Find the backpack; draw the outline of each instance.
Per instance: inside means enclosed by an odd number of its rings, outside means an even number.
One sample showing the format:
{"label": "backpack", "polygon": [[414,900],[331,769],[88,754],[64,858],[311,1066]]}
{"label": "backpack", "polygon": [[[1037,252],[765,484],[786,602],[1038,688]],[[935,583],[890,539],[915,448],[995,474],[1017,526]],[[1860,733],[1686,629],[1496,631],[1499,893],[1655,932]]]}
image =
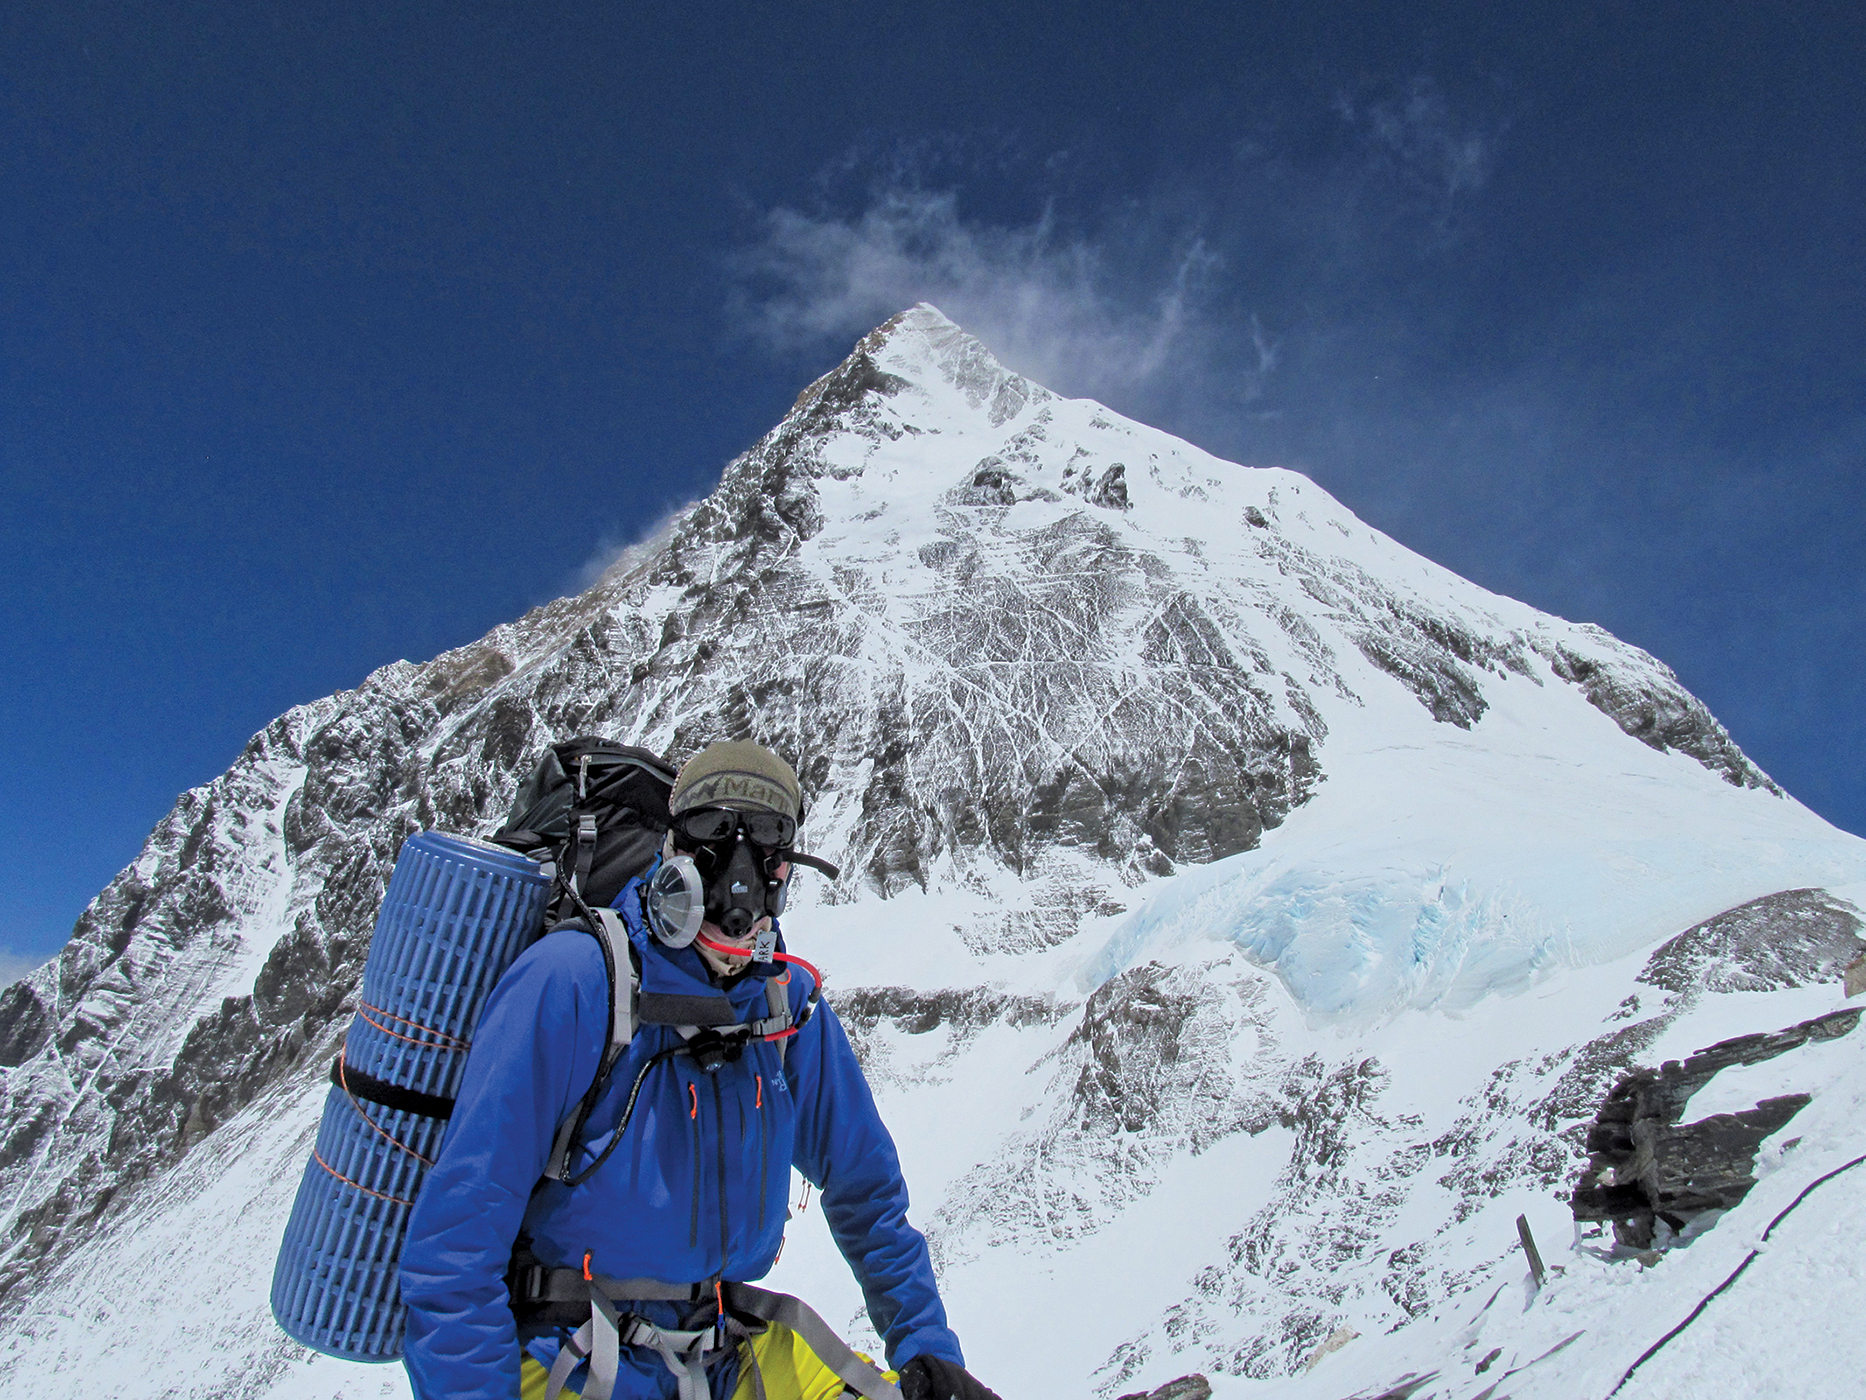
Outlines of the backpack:
{"label": "backpack", "polygon": [[352,1360],[387,1361],[401,1356],[406,1322],[398,1285],[400,1252],[414,1201],[443,1138],[481,1005],[505,969],[538,937],[563,929],[595,937],[608,973],[611,1033],[597,1075],[554,1139],[546,1176],[574,1186],[589,1178],[622,1139],[633,1098],[599,1158],[574,1176],[567,1170],[585,1125],[640,1024],[672,1024],[682,1043],[657,1053],[641,1073],[676,1054],[689,1054],[705,1067],[756,1037],[775,1042],[780,1059],[811,1009],[793,1017],[782,980],[766,982],[767,1017],[729,1025],[737,1014],[722,994],[707,1027],[676,1023],[707,1019],[682,996],[670,1010],[641,995],[638,958],[613,903],[627,882],[653,867],[668,825],[673,768],[652,752],[586,736],[553,746],[542,755],[492,844],[436,832],[418,832],[403,843],[373,934],[356,1017],[330,1072],[332,1085],[275,1266],[271,1302],[284,1332],[315,1351]]}

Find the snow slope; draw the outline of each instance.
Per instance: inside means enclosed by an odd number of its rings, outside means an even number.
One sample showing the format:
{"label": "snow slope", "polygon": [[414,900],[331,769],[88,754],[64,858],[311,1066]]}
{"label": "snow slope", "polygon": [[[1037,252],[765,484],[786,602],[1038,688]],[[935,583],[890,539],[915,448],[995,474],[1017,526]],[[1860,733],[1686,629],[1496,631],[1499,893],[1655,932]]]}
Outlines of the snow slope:
{"label": "snow slope", "polygon": [[[86,914],[61,960],[0,995],[0,1373],[10,1394],[83,1384],[99,1396],[403,1396],[401,1372],[307,1357],[265,1315],[269,1272],[394,850],[416,828],[488,832],[542,744],[591,730],[682,756],[719,734],[755,736],[793,757],[813,795],[809,844],[847,873],[799,893],[788,936],[824,968],[893,1128],[974,1368],[1007,1396],[1142,1392],[1198,1369],[1222,1396],[1371,1397],[1431,1373],[1415,1393],[1473,1397],[1518,1365],[1501,1394],[1596,1395],[1725,1274],[1802,1184],[1860,1152],[1853,1035],[1712,1080],[1692,1117],[1793,1090],[1815,1098],[1765,1149],[1751,1197],[1648,1267],[1572,1230],[1562,1196],[1583,1168],[1583,1128],[1621,1070],[1835,1009],[1840,968],[1859,952],[1866,844],[1826,825],[1761,775],[1661,663],[1603,633],[1489,593],[1405,551],[1293,472],[1236,467],[1088,401],[1063,400],[1013,373],[926,306],[872,333],[692,510],[591,588],[426,664],[400,663],[268,726],[226,776],[187,796]],[[1741,1280],[1621,1394],[1745,1393],[1765,1371],[1830,1382],[1866,1358],[1833,1316],[1850,1264],[1822,1221],[1845,1225],[1859,1184],[1842,1176],[1788,1218]],[[801,1211],[774,1278],[862,1337],[859,1295],[811,1210]],[[1515,1236],[1522,1213],[1558,1272],[1531,1298]]]}

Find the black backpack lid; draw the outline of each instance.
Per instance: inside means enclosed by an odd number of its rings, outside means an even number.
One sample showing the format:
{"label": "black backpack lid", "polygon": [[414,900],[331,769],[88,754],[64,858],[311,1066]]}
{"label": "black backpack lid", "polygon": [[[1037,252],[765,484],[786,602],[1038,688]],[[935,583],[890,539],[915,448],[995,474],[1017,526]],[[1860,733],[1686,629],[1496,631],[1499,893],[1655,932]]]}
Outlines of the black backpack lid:
{"label": "black backpack lid", "polygon": [[627,807],[638,813],[642,824],[665,830],[670,819],[666,804],[676,771],[665,759],[647,749],[585,735],[550,747],[543,753],[533,771],[519,789],[498,838],[528,831],[553,843],[568,836],[570,812],[578,805],[578,775],[587,773],[584,807]]}

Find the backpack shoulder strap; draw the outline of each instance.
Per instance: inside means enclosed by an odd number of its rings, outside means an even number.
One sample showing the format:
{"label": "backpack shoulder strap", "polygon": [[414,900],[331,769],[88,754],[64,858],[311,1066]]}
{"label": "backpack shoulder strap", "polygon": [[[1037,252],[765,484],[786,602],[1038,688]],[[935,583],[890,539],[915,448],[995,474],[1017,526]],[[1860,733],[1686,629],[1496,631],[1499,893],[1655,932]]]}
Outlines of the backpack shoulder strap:
{"label": "backpack shoulder strap", "polygon": [[574,1110],[559,1126],[543,1173],[547,1179],[566,1180],[575,1144],[620,1059],[626,1054],[637,1026],[641,978],[635,952],[618,912],[609,908],[590,909],[596,927],[588,930],[581,922],[563,927],[582,928],[596,938],[603,955],[608,978],[610,1035],[594,1079]]}
{"label": "backpack shoulder strap", "polygon": [[[611,908],[603,907],[592,910],[597,920],[596,936],[603,947],[609,978],[610,1019],[611,1031],[607,1062],[611,1068],[631,1042],[637,1025],[641,978],[634,949],[619,913]],[[622,970],[627,967],[627,989],[624,995]]]}
{"label": "backpack shoulder strap", "polygon": [[[791,1024],[789,1005],[788,976],[782,979],[770,978],[766,980],[766,990],[767,1008],[770,1020],[787,1029]],[[784,1064],[789,1046],[789,1036],[775,1041],[781,1068]]]}

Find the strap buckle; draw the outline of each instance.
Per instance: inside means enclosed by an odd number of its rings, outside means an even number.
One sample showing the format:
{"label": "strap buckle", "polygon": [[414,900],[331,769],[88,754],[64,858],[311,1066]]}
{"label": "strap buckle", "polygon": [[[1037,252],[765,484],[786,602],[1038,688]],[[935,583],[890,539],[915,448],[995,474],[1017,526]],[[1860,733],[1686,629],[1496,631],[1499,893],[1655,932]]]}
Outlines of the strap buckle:
{"label": "strap buckle", "polygon": [[736,1027],[723,1031],[718,1028],[704,1028],[685,1042],[685,1049],[704,1073],[715,1073],[727,1063],[738,1061],[750,1039],[745,1033],[732,1034],[728,1031],[738,1031]]}

